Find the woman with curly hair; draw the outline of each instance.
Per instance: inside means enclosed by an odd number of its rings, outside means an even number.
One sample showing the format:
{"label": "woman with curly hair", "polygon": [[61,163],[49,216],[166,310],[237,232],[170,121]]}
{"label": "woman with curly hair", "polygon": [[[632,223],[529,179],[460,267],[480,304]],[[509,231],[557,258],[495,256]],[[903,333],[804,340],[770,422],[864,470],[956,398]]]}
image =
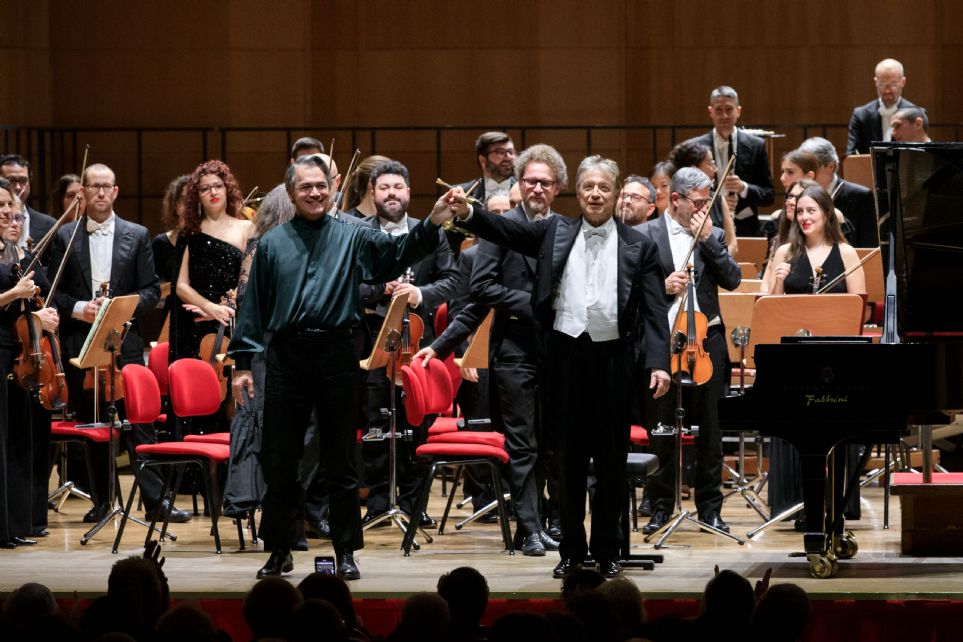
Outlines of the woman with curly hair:
{"label": "woman with curly hair", "polygon": [[[202,336],[217,331],[218,325],[228,325],[234,315],[234,308],[220,303],[223,296],[237,287],[243,254],[255,226],[242,215],[243,195],[229,167],[221,161],[211,160],[199,165],[190,176],[184,189],[180,231],[177,242],[180,256],[174,291],[180,304],[175,306],[171,321],[171,361],[185,357],[197,357]],[[198,322],[198,316],[206,320]]]}

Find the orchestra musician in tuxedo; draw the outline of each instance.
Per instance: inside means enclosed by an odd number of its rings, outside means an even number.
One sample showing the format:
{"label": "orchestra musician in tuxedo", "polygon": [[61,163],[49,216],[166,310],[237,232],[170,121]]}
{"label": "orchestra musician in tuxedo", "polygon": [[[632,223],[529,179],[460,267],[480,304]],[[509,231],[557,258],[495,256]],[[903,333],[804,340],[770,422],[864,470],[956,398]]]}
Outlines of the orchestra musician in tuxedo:
{"label": "orchestra musician in tuxedo", "polygon": [[[578,569],[590,551],[604,577],[619,575],[619,522],[625,490],[625,467],[630,433],[632,385],[647,385],[659,398],[669,390],[669,338],[662,272],[654,243],[613,218],[618,190],[618,164],[596,155],[585,158],[578,168],[575,184],[581,215],[576,217],[554,216],[531,222],[513,221],[469,206],[459,190],[450,197],[460,225],[479,236],[535,259],[531,306],[545,360],[547,389],[556,456],[560,459],[561,534],[560,561],[552,573],[560,578]],[[589,461],[593,460],[597,483],[592,502],[591,542],[587,541],[584,524],[586,487]],[[636,352],[641,349],[643,336],[649,380],[637,382],[632,374]]]}
{"label": "orchestra musician in tuxedo", "polygon": [[[123,219],[114,212],[113,206],[119,192],[114,172],[104,164],[93,164],[86,169],[83,177],[83,193],[86,203],[86,217],[65,225],[56,232],[51,249],[51,265],[59,266],[69,246],[69,255],[54,299],[61,319],[60,336],[69,393],[69,405],[79,421],[90,422],[94,417],[94,400],[91,391],[84,391],[85,372],[69,364],[70,359],[78,356],[104,299],[100,294],[101,284],[107,283],[110,298],[136,293],[140,297],[132,321],[117,358],[118,369],[132,363],[144,364],[144,343],[136,317],[153,309],[159,300],[159,283],[154,263],[149,232],[145,227]],[[101,453],[93,452],[95,473],[94,488],[99,502],[83,519],[87,522],[98,522],[109,510],[112,501],[107,495],[106,444]],[[160,477],[150,469],[141,470],[134,466],[148,513],[162,507]],[[133,440],[136,444],[156,442],[153,426],[135,426]],[[187,521],[190,513],[174,511],[170,520]],[[78,225],[82,226],[71,243],[71,236]],[[106,421],[106,412],[101,412],[100,419]]]}
{"label": "orchestra musician in tuxedo", "polygon": [[[679,169],[670,182],[670,203],[666,215],[646,224],[640,232],[658,247],[658,260],[666,275],[663,294],[668,310],[667,322],[674,327],[688,280],[684,261],[698,232],[698,241],[690,260],[694,266],[696,309],[706,315],[708,326],[704,347],[710,356],[713,369],[712,378],[702,385],[687,388],[683,391],[687,425],[699,425],[696,441],[695,501],[700,521],[726,532],[730,531],[720,514],[723,501],[721,489],[723,455],[718,416],[718,400],[722,397],[729,370],[725,329],[719,306],[718,292],[720,287],[731,291],[741,283],[741,270],[728,251],[723,230],[705,221],[711,180],[697,167]],[[664,526],[673,512],[678,459],[675,450],[675,438],[655,437],[650,434],[651,451],[659,456],[660,470],[648,480],[647,490],[652,504],[652,518],[642,531],[647,534],[654,533]],[[660,399],[657,410],[659,423],[675,426],[675,394]]]}
{"label": "orchestra musician in tuxedo", "polygon": [[877,64],[874,74],[874,82],[877,93],[877,98],[864,105],[854,108],[849,125],[846,155],[869,153],[872,141],[890,141],[892,137],[892,118],[898,110],[916,106],[901,95],[906,83],[903,65],[895,59],[884,59]]}
{"label": "orchestra musician in tuxedo", "polygon": [[[57,222],[54,218],[29,206],[31,191],[32,174],[30,162],[18,154],[9,154],[0,158],[0,176],[10,181],[13,192],[21,201],[24,219],[23,232],[18,243],[22,248],[27,246],[28,239],[34,242],[39,242]],[[41,263],[46,266],[49,256],[41,256]]]}

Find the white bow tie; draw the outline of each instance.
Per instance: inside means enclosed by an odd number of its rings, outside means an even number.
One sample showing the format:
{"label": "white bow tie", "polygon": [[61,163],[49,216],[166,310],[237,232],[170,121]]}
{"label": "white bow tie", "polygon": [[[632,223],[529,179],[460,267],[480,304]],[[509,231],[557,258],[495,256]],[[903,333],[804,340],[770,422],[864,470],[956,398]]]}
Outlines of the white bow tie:
{"label": "white bow tie", "polygon": [[609,228],[606,226],[598,226],[600,227],[588,228],[582,231],[586,240],[588,240],[594,236],[598,236],[603,239],[606,239],[609,233]]}
{"label": "white bow tie", "polygon": [[106,236],[110,235],[112,232],[111,222],[110,220],[100,223],[88,218],[87,220],[86,227],[87,232],[94,235],[99,234]]}
{"label": "white bow tie", "polygon": [[384,232],[390,235],[395,235],[399,232],[408,233],[408,227],[404,219],[396,223],[382,219],[381,225]]}

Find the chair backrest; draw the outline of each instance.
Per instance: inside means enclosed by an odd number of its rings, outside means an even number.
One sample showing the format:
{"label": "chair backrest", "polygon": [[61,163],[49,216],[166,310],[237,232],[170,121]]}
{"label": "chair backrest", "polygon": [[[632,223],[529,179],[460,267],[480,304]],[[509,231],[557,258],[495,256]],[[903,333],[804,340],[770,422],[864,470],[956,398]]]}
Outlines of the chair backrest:
{"label": "chair backrest", "polygon": [[[426,406],[426,412],[430,414],[441,414],[449,411],[454,399],[454,393],[448,369],[443,362],[437,359],[433,359],[428,362],[426,371],[428,384],[430,389],[430,404]],[[420,365],[421,360],[417,360]]]}
{"label": "chair backrest", "polygon": [[149,353],[148,360],[148,368],[153,372],[160,390],[160,394],[163,396],[169,395],[169,376],[168,372],[169,350],[169,342],[161,342],[152,347]]}
{"label": "chair backrest", "polygon": [[719,298],[720,312],[725,325],[727,335],[726,340],[730,360],[734,365],[740,362],[740,349],[732,343],[732,331],[741,326],[751,328],[753,310],[756,300],[761,295],[757,293],[751,293],[729,292],[719,291]]}
{"label": "chair backrest", "polygon": [[750,262],[740,262],[738,263],[743,279],[757,279],[760,271],[760,267],[758,264]]}
{"label": "chair backrest", "polygon": [[831,294],[815,295],[804,294],[800,295],[774,295],[760,297],[755,303],[752,314],[750,344],[747,353],[747,367],[754,368],[754,350],[756,345],[780,343],[783,336],[794,336],[801,330],[807,330],[814,336],[844,336],[861,334],[864,303],[862,296],[855,294]]}
{"label": "chair backrest", "polygon": [[440,336],[448,326],[448,302],[441,304],[435,312],[433,328],[436,337]]}
{"label": "chair backrest", "polygon": [[[733,292],[744,293],[759,293],[762,285],[762,279],[752,278],[743,278],[739,285]],[[722,293],[727,291],[720,288],[719,292]]]}
{"label": "chair backrest", "polygon": [[210,364],[199,359],[185,358],[174,362],[169,366],[171,404],[174,414],[180,417],[206,416],[214,413],[219,409],[222,400],[220,386],[213,368]]}
{"label": "chair backrest", "polygon": [[872,159],[870,154],[854,154],[846,157],[843,162],[843,175],[846,180],[874,190],[874,175],[872,169]]}
{"label": "chair backrest", "polygon": [[753,263],[760,267],[768,251],[768,240],[764,237],[737,237],[737,250],[733,258],[738,262],[742,262]]}
{"label": "chair backrest", "polygon": [[[419,426],[424,420],[425,414],[425,393],[422,379],[412,366],[401,366],[402,387],[404,392],[404,402],[406,419],[409,424],[413,426]],[[419,365],[418,370],[422,370]]]}
{"label": "chair backrest", "polygon": [[151,370],[143,365],[135,364],[128,364],[121,370],[125,391],[124,406],[127,420],[133,424],[149,424],[155,421],[161,413],[161,396],[157,379]]}

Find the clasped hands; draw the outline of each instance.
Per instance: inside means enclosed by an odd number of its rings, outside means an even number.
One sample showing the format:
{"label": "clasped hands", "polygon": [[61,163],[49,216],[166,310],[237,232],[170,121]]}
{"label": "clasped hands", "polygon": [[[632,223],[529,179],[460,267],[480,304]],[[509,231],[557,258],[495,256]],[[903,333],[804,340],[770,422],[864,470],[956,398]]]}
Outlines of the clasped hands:
{"label": "clasped hands", "polygon": [[461,187],[454,187],[443,194],[436,202],[429,217],[434,225],[439,226],[454,217],[463,218],[467,217],[469,211],[469,207],[466,194]]}

